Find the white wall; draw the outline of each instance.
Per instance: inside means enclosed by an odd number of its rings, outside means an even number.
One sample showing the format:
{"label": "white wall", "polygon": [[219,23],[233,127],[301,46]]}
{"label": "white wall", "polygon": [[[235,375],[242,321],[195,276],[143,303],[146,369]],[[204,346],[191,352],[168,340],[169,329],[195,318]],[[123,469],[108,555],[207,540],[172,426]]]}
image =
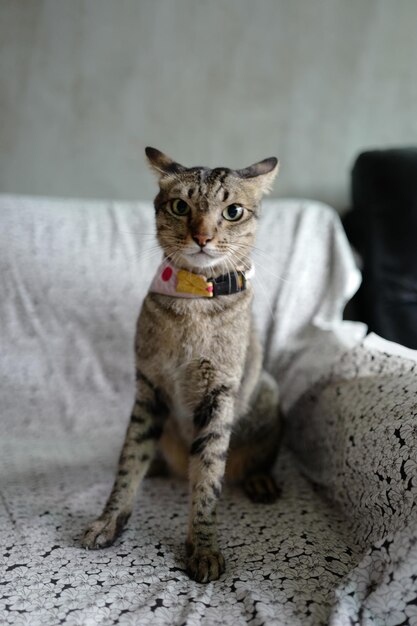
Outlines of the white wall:
{"label": "white wall", "polygon": [[143,147],[149,144],[164,150],[187,165],[200,164],[240,167],[267,156],[279,155],[283,167],[274,195],[302,195],[321,199],[342,208],[347,204],[351,162],[359,151],[368,147],[417,143],[417,1],[409,0],[177,0],[0,0],[0,191],[48,195],[131,198],[152,198],[156,186],[143,161]]}

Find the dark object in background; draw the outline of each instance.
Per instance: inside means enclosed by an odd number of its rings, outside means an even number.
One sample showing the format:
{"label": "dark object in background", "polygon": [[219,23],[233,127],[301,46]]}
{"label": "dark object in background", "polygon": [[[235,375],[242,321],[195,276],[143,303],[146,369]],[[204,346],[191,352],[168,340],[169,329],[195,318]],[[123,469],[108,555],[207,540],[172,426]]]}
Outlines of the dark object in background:
{"label": "dark object in background", "polygon": [[363,283],[353,303],[358,319],[367,323],[370,330],[389,340],[417,349],[417,148],[366,151],[356,159],[352,174],[352,210],[345,216],[344,225],[349,239],[363,259]]}

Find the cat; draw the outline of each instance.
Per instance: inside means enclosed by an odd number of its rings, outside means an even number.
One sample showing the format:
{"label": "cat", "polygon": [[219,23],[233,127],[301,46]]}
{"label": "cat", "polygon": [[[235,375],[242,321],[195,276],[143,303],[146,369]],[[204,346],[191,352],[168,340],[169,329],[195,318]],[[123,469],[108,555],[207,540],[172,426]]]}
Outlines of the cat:
{"label": "cat", "polygon": [[262,368],[262,350],[257,336],[251,311],[253,293],[251,252],[254,242],[262,195],[269,191],[278,171],[278,160],[272,157],[240,170],[198,167],[186,168],[154,148],[147,147],[146,154],[150,165],[159,178],[159,192],[154,201],[157,237],[165,258],[142,305],[137,325],[135,344],[136,364],[136,396],[112,491],[101,515],[86,531],[82,541],[84,547],[94,549],[111,545],[122,530],[130,515],[137,490],[150,466],[158,447],[171,470],[188,478],[190,483],[190,509],[188,534],[186,542],[186,570],[190,578],[202,583],[218,579],[225,569],[225,560],[219,548],[216,525],[216,508],[224,479],[241,484],[252,501],[273,502],[280,492],[270,472],[278,451],[281,430],[277,383]]}

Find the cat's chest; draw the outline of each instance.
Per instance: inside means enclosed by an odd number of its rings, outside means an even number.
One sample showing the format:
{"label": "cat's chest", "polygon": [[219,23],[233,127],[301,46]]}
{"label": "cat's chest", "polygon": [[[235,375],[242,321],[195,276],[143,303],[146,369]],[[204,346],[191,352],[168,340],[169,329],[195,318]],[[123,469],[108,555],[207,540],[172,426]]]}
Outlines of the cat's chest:
{"label": "cat's chest", "polygon": [[165,381],[170,375],[174,378],[186,376],[191,365],[203,360],[208,360],[216,367],[221,367],[221,351],[227,341],[228,332],[221,326],[218,321],[200,319],[196,320],[191,317],[186,319],[182,319],[177,322],[171,320],[155,329],[155,343],[157,347],[155,358],[164,374]]}
{"label": "cat's chest", "polygon": [[220,311],[210,314],[200,308],[190,306],[182,311],[173,311],[160,306],[153,298],[146,299],[139,319],[136,350],[138,360],[143,362],[161,386],[165,388],[170,395],[174,393],[180,383],[189,379],[202,361],[208,361],[214,370],[238,374],[243,366],[249,333],[250,313],[250,300],[245,298],[234,309]]}

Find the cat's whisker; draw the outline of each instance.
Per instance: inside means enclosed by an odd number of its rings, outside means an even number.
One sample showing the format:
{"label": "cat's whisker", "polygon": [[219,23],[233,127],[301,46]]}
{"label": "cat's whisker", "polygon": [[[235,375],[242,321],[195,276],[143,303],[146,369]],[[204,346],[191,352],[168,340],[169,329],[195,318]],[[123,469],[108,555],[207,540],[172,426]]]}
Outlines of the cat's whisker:
{"label": "cat's whisker", "polygon": [[274,307],[273,307],[271,298],[268,293],[268,290],[263,281],[259,275],[255,274],[254,277],[254,281],[257,281],[263,293],[269,309],[272,318],[276,323],[276,314],[274,311]]}
{"label": "cat's whisker", "polygon": [[231,283],[230,272],[228,269],[228,265],[227,261],[228,261],[227,257],[223,259],[222,260],[222,265],[225,269],[224,274],[228,274],[229,290],[230,292],[231,290]]}
{"label": "cat's whisker", "polygon": [[259,261],[259,259],[255,259],[256,265],[261,268],[261,269],[277,279],[283,282],[289,283],[292,282],[288,279],[281,276],[280,276],[274,272],[266,265]]}
{"label": "cat's whisker", "polygon": [[146,255],[136,254],[132,255],[135,260],[141,263],[143,263],[149,261],[153,259],[158,256],[158,251],[154,251]]}
{"label": "cat's whisker", "polygon": [[142,248],[141,247],[140,252],[144,252],[149,251],[156,249],[161,249],[160,245],[158,243],[154,243],[156,244],[150,246],[146,248]]}
{"label": "cat's whisker", "polygon": [[136,258],[140,260],[146,260],[151,258],[158,253],[162,253],[162,251],[159,245],[158,245],[151,248],[144,250],[136,251],[134,254],[135,258]]}
{"label": "cat's whisker", "polygon": [[[268,294],[268,291],[263,281],[259,275],[255,273],[254,277],[252,278],[253,282],[258,281],[258,283],[262,290],[273,320],[276,321],[276,319],[275,315],[271,301],[271,299]],[[244,260],[245,259],[240,258],[238,253],[235,253],[237,259],[238,258],[243,264]]]}
{"label": "cat's whisker", "polygon": [[173,261],[174,265],[180,260],[180,256],[181,256],[179,252],[178,251],[174,251],[171,255],[172,263]]}
{"label": "cat's whisker", "polygon": [[[258,259],[256,259],[256,265],[260,267],[279,280],[285,282],[292,282],[288,279],[280,276],[271,270],[269,266],[263,264],[263,260],[264,262],[273,260],[271,256],[266,255],[266,253],[262,253],[267,257],[261,261]],[[246,252],[251,253],[251,246],[247,246],[243,244],[233,243],[229,248],[237,247],[240,252]],[[256,253],[256,250],[253,250],[254,254]]]}
{"label": "cat's whisker", "polygon": [[235,242],[230,245],[236,247],[240,250],[246,252],[251,255],[254,254],[261,255],[266,260],[270,262],[276,262],[272,255],[267,253],[253,245],[246,244],[239,242]]}
{"label": "cat's whisker", "polygon": [[[235,265],[233,262],[233,259],[232,259],[227,256],[225,258],[226,269],[228,270],[229,276],[229,291],[230,289],[230,273],[233,272],[235,277],[236,282],[238,285],[238,277]],[[230,269],[229,271],[228,267],[230,261]],[[244,264],[244,269],[246,269],[245,266]]]}
{"label": "cat's whisker", "polygon": [[253,244],[247,244],[243,242],[239,241],[241,242],[234,242],[233,246],[234,245],[236,245],[242,248],[244,248],[250,251],[256,252],[265,256],[269,259],[273,259],[272,255],[264,251],[264,250]]}
{"label": "cat's whisker", "polygon": [[239,265],[239,263],[243,265],[243,267],[244,271],[245,271],[249,270],[251,266],[251,262],[250,258],[246,255],[240,253],[240,252],[231,249],[232,254],[231,254],[226,257],[233,263],[236,257]]}

